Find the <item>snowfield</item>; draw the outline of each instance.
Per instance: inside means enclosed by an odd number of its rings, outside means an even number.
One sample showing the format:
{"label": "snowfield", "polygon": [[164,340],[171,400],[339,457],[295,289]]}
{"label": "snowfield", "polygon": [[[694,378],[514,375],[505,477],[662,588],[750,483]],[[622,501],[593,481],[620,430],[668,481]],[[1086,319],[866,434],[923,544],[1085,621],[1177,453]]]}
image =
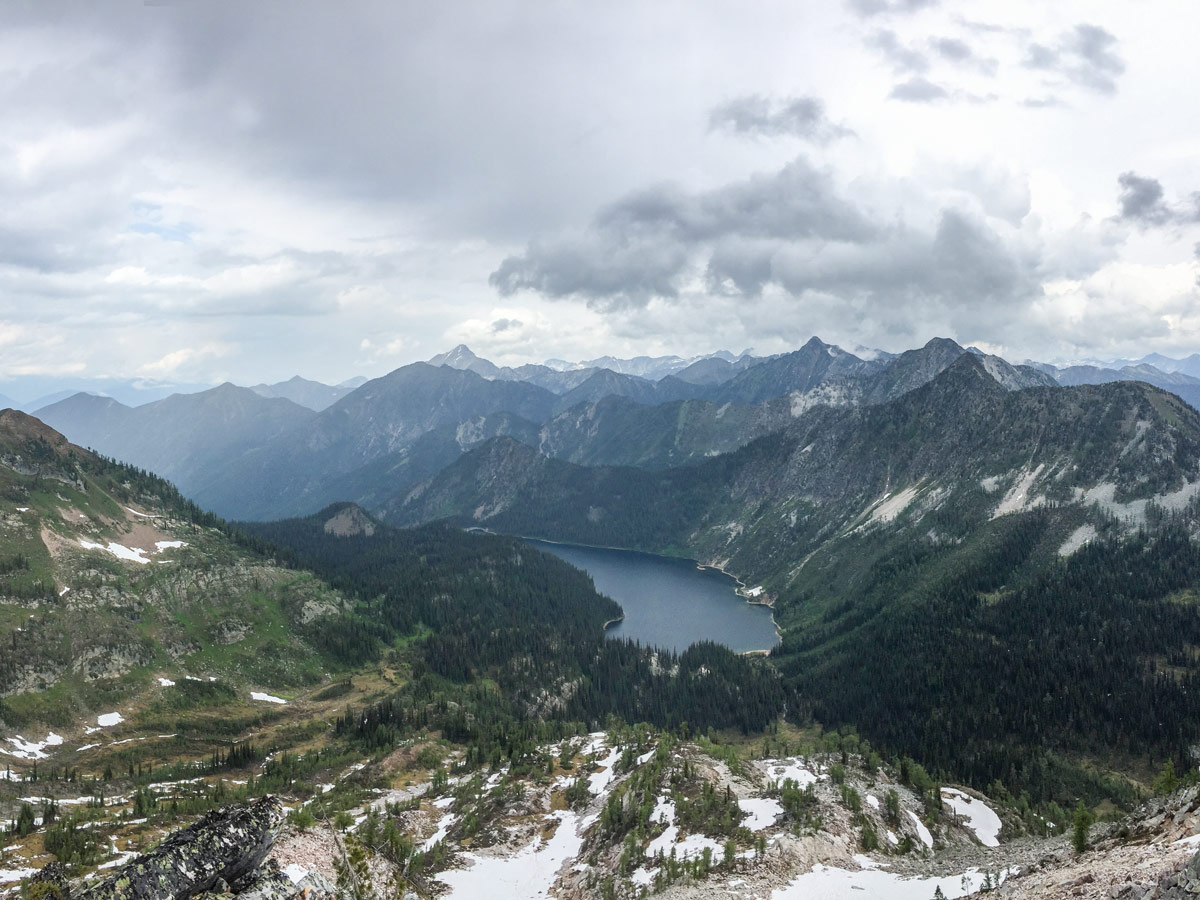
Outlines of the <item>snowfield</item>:
{"label": "snowfield", "polygon": [[547,897],[563,864],[578,855],[583,846],[583,838],[578,834],[579,816],[567,811],[558,811],[552,815],[559,823],[552,837],[547,842],[537,838],[522,850],[510,857],[485,856],[472,853],[461,854],[470,867],[442,872],[435,877],[450,889],[445,896],[451,900],[474,900],[485,897],[491,900],[530,900]]}
{"label": "snowfield", "polygon": [[943,800],[958,815],[966,819],[968,826],[984,846],[991,847],[999,846],[999,836],[1002,826],[999,816],[981,800],[970,796],[959,790],[951,788],[943,788],[941,792]]}
{"label": "snowfield", "polygon": [[875,868],[864,869],[856,872],[816,865],[812,872],[801,875],[785,887],[772,891],[771,900],[866,900],[872,898],[891,900],[928,900],[939,887],[946,899],[961,897],[978,890],[984,883],[986,875],[977,869],[971,869],[961,875],[938,878],[927,877],[907,878]]}

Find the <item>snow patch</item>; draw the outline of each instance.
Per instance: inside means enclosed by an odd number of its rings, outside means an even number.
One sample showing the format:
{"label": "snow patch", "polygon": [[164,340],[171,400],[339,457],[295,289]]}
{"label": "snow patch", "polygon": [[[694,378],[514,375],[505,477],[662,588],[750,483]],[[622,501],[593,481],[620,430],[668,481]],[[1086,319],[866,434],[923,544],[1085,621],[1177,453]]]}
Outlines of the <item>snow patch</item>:
{"label": "snow patch", "polygon": [[615,776],[613,768],[621,755],[621,751],[613,747],[605,759],[598,763],[602,771],[589,775],[588,779],[590,792],[597,794],[601,792],[611,783]]}
{"label": "snow patch", "polygon": [[959,790],[952,788],[943,788],[941,792],[943,801],[949,805],[956,814],[966,819],[967,825],[975,834],[982,845],[995,848],[1000,843],[998,838],[1002,825],[1001,821],[997,814],[981,800],[970,796]]}
{"label": "snow patch", "polygon": [[689,835],[680,839],[678,826],[673,824],[665,829],[663,833],[649,843],[645,851],[645,856],[654,859],[660,852],[668,858],[673,851],[678,859],[699,857],[707,847],[718,858],[724,852],[722,844],[704,835]]}
{"label": "snow patch", "polygon": [[261,692],[255,691],[251,691],[251,697],[253,700],[273,703],[278,704],[285,704],[288,702],[285,699]]}
{"label": "snow patch", "polygon": [[147,564],[151,561],[145,557],[146,550],[138,548],[129,548],[116,542],[110,542],[108,546],[80,539],[80,543],[84,549],[105,551],[121,559],[142,564]]}
{"label": "snow patch", "polygon": [[821,780],[825,776],[810,768],[808,761],[800,758],[774,759],[763,760],[761,764],[769,777],[781,784],[786,780],[793,780],[802,789]]}
{"label": "snow patch", "polygon": [[186,542],[179,540],[171,540],[167,541],[156,541],[156,550],[160,552],[167,549],[175,549],[188,546]]}
{"label": "snow patch", "polygon": [[640,886],[649,886],[653,881],[653,873],[644,867],[640,867],[631,873],[630,878],[631,882]]}
{"label": "snow patch", "polygon": [[656,804],[649,817],[649,822],[653,823],[655,822],[668,825],[674,822],[676,814],[676,810],[675,803],[668,796],[664,796],[657,799]]}
{"label": "snow patch", "polygon": [[284,873],[293,884],[297,884],[309,875],[309,871],[295,863],[290,863],[283,868]]}
{"label": "snow patch", "polygon": [[125,508],[130,512],[139,517],[150,519],[160,519],[164,516],[143,513],[126,506]]}
{"label": "snow patch", "polygon": [[932,849],[933,845],[933,838],[927,827],[914,812],[910,810],[906,810],[909,816],[912,820],[917,831],[919,838],[926,848]]}
{"label": "snow patch", "polygon": [[559,824],[552,838],[545,842],[536,837],[527,847],[510,857],[485,856],[469,853],[462,854],[471,867],[441,872],[434,877],[448,887],[447,900],[474,900],[483,896],[493,900],[530,900],[547,897],[558,873],[564,862],[578,855],[584,842],[577,832],[578,818],[573,812],[558,811],[549,818],[558,818]]}
{"label": "snow patch", "polygon": [[167,678],[163,677],[158,677],[157,680],[161,686],[166,687],[174,686],[176,682]]}
{"label": "snow patch", "polygon": [[0,869],[0,883],[7,883],[20,881],[35,874],[39,870],[32,868],[26,868],[22,869]]}
{"label": "snow patch", "polygon": [[454,814],[448,813],[440,819],[434,833],[421,844],[421,852],[429,852],[439,842],[445,838],[453,824],[456,818]]}
{"label": "snow patch", "polygon": [[774,825],[779,818],[783,815],[784,811],[779,801],[771,798],[746,798],[738,801],[740,807],[748,816],[740,823],[752,831],[759,831]]}
{"label": "snow patch", "polygon": [[28,741],[19,735],[15,737],[5,739],[15,748],[11,750],[0,748],[0,752],[19,758],[29,760],[47,759],[49,755],[44,752],[46,747],[63,745],[63,738],[52,732],[43,740],[38,742]]}
{"label": "snow patch", "polygon": [[125,720],[119,712],[111,712],[113,713],[102,714],[97,717],[97,725],[100,727],[111,727],[121,723]]}
{"label": "snow patch", "polygon": [[978,869],[970,869],[960,875],[939,878],[933,877],[907,878],[875,868],[853,872],[817,864],[810,873],[801,875],[786,886],[771,892],[771,900],[862,900],[866,898],[887,898],[891,900],[928,900],[938,888],[947,899],[962,897],[979,889],[984,883],[986,875]]}

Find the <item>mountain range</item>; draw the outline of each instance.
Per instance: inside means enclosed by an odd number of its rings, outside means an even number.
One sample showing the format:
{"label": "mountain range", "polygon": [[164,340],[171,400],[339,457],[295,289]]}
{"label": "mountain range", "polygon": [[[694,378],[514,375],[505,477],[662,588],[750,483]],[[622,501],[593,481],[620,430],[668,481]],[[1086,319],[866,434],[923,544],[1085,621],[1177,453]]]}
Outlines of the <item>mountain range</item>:
{"label": "mountain range", "polygon": [[[0,411],[0,611],[10,628],[0,651],[0,718],[10,727],[64,730],[62,757],[84,752],[129,771],[116,789],[132,795],[144,760],[194,782],[196,749],[213,756],[206,773],[252,768],[261,790],[298,790],[322,803],[357,784],[330,769],[353,764],[350,748],[370,748],[361,797],[389,764],[437,783],[446,760],[539,778],[585,764],[573,746],[606,722],[642,722],[693,734],[734,773],[748,734],[768,745],[815,739],[831,782],[853,764],[872,785],[882,772],[911,791],[906,849],[885,847],[865,814],[834,822],[864,852],[918,852],[959,794],[944,779],[986,789],[1005,809],[1004,835],[1061,832],[1079,801],[1130,804],[1163,760],[1190,770],[1200,734],[1200,413],[1181,397],[1195,378],[1140,363],[1117,370],[1018,365],[942,338],[897,355],[853,353],[814,338],[787,355],[638,360],[637,365],[499,368],[464,349],[337,391],[304,379],[250,389],[229,384],[136,406],[80,393],[30,415]],[[542,554],[516,535],[678,556],[736,575],[744,595],[770,607],[781,640],[765,661],[701,643],[678,655],[603,637],[619,609],[580,572]],[[657,782],[634,805],[605,801],[595,820],[615,852],[646,853],[666,822],[639,832],[660,798]],[[633,727],[624,750],[558,781],[586,803],[596,767],[615,767],[632,787],[654,752]],[[142,730],[102,746],[88,740],[92,714],[117,705]],[[689,787],[673,800],[691,835],[701,829],[695,810],[720,798]],[[792,833],[814,795],[776,785]],[[734,855],[754,840],[729,808],[717,816]],[[843,783],[830,810],[864,805]],[[276,766],[252,747],[288,748]],[[222,801],[220,780],[195,811]],[[246,521],[232,527],[203,509]]]}
{"label": "mountain range", "polygon": [[753,595],[771,604],[783,639],[770,656],[822,723],[852,724],[887,746],[906,748],[928,763],[990,783],[1059,778],[1047,753],[1098,754],[1111,761],[1115,746],[1173,755],[1197,734],[1200,561],[1192,536],[1200,529],[1200,413],[1172,394],[1141,382],[1019,387],[986,355],[963,351],[924,384],[882,402],[811,406],[734,450],[683,466],[580,465],[548,455],[509,436],[490,439],[379,510],[383,519],[401,525],[436,520],[553,540],[686,556],[736,574]]}
{"label": "mountain range", "polygon": [[[483,440],[505,434],[553,456],[581,463],[665,467],[736,449],[812,407],[877,405],[927,382],[967,350],[943,338],[898,356],[865,359],[814,338],[795,352],[769,358],[715,356],[697,360],[642,360],[625,368],[668,373],[655,380],[591,365],[560,372],[545,366],[502,369],[460,347],[429,363],[414,363],[348,391],[298,379],[248,390],[229,385],[129,408],[109,398],[79,394],[38,411],[43,420],[80,444],[172,479],[194,501],[229,518],[262,519],[309,513],[335,500],[353,500],[378,510]],[[980,354],[992,376],[1010,389],[1055,383],[1040,371]]]}

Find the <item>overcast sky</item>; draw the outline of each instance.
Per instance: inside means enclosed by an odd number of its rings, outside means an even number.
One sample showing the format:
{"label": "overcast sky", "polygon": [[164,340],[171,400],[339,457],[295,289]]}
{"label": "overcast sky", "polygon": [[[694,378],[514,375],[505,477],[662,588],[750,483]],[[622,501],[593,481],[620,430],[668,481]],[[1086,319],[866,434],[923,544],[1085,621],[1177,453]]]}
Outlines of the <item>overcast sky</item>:
{"label": "overcast sky", "polygon": [[899,351],[943,335],[1022,361],[1200,351],[1200,117],[1199,6],[1193,2],[763,2],[247,2],[37,3],[0,5],[0,390],[55,378],[131,378],[182,383],[277,381],[297,373],[332,383],[357,374],[374,376],[464,342],[499,363],[621,355],[793,349],[809,337]]}

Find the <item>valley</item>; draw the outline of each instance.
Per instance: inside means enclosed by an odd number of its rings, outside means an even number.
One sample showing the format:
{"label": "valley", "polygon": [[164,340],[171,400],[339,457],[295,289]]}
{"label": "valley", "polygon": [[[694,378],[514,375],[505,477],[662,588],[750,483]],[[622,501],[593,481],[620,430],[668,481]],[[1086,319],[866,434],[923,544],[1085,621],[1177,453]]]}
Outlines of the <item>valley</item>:
{"label": "valley", "polygon": [[[862,359],[814,339],[792,355],[676,364],[654,381],[621,372],[506,371],[459,350],[443,365],[415,364],[335,396],[298,382],[288,392],[234,388],[132,408],[81,396],[56,404],[46,417],[128,460],[96,455],[21,412],[0,413],[3,650],[0,810],[14,822],[0,872],[14,883],[56,858],[95,883],[203,812],[273,794],[283,806],[264,873],[333,894],[357,878],[431,896],[589,897],[736,896],[948,896],[1050,883],[1079,859],[1068,838],[1084,813],[1105,820],[1081,832],[1097,865],[1130,857],[1121,833],[1144,829],[1158,880],[1175,878],[1192,857],[1200,692],[1200,415],[1175,394],[1135,381],[1062,387],[1048,374],[938,340],[897,356]],[[1168,823],[1137,809],[1147,802],[1176,804]]]}

